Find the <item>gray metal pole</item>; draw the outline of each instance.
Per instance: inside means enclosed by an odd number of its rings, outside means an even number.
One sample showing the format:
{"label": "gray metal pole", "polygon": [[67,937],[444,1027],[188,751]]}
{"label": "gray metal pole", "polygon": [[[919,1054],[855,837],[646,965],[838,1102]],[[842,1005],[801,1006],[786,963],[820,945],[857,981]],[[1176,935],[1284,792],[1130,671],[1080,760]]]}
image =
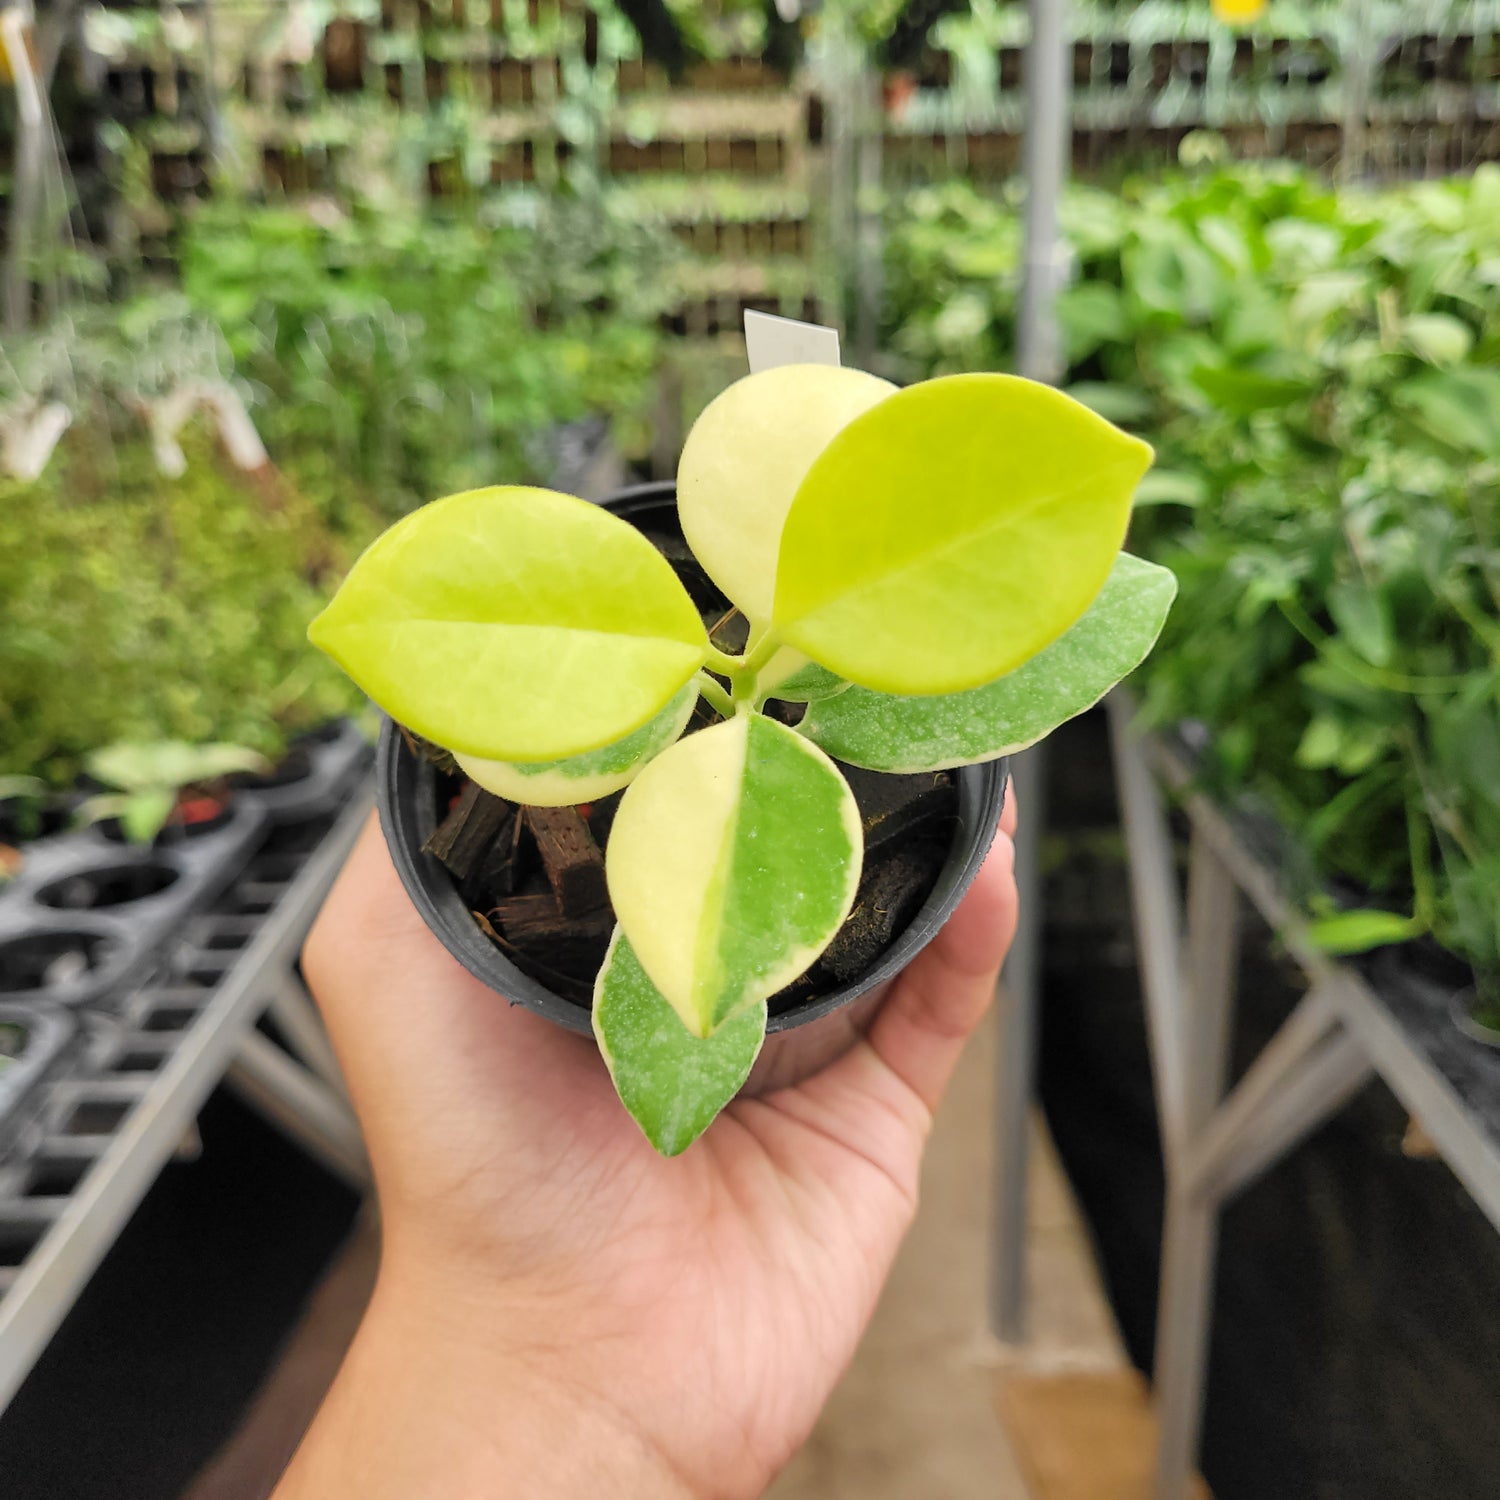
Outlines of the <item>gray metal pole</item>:
{"label": "gray metal pole", "polygon": [[[1045,780],[1041,746],[1014,761],[1014,782],[1021,794],[1016,866],[1020,900],[1019,926],[1005,974],[996,1107],[995,1214],[990,1303],[994,1331],[1003,1341],[1016,1342],[1024,1336],[1027,1166],[1042,915],[1039,846],[1046,830],[1041,797]],[[1030,0],[1031,34],[1026,56],[1026,128],[1023,165],[1027,186],[1025,267],[1019,314],[1018,370],[1030,378],[1054,382],[1062,375],[1061,346],[1053,304],[1067,267],[1058,237],[1058,208],[1071,148],[1070,88],[1071,46],[1067,0]]]}
{"label": "gray metal pole", "polygon": [[1055,382],[1063,373],[1060,337],[1053,305],[1066,273],[1066,259],[1058,233],[1059,204],[1071,156],[1071,40],[1067,0],[1029,0],[1031,36],[1026,55],[1026,127],[1023,163],[1027,192],[1024,275],[1018,321],[1018,372],[1033,379]]}
{"label": "gray metal pole", "polygon": [[209,141],[210,151],[216,160],[222,157],[226,142],[219,89],[214,0],[202,0],[201,11],[203,34],[205,130]]}
{"label": "gray metal pole", "polygon": [[995,1178],[990,1303],[991,1325],[996,1336],[1005,1343],[1020,1343],[1025,1337],[1028,1172],[1031,1141],[1030,1118],[1036,1050],[1036,1017],[1040,990],[1041,886],[1039,850],[1045,819],[1045,778],[1040,746],[1012,760],[1011,791],[1018,803],[1015,875],[1021,902],[1018,924],[998,997],[998,1046],[995,1115]]}
{"label": "gray metal pole", "polygon": [[1341,73],[1343,78],[1343,104],[1341,126],[1341,153],[1338,172],[1340,182],[1347,183],[1362,181],[1369,171],[1369,113],[1375,46],[1370,0],[1349,0],[1343,9]]}

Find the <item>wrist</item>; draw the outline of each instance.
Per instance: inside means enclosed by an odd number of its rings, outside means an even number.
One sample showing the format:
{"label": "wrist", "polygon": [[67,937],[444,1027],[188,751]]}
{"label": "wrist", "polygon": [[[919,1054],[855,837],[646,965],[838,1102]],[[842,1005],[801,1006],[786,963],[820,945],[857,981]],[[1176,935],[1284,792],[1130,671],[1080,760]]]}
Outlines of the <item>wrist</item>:
{"label": "wrist", "polygon": [[601,1494],[631,1500],[705,1500],[621,1407],[583,1377],[568,1337],[578,1325],[558,1316],[549,1299],[523,1287],[487,1285],[484,1300],[453,1295],[432,1278],[383,1272],[350,1354],[273,1500],[327,1500],[328,1495],[357,1494],[364,1500],[450,1500],[454,1494],[545,1494],[552,1500],[596,1500]]}

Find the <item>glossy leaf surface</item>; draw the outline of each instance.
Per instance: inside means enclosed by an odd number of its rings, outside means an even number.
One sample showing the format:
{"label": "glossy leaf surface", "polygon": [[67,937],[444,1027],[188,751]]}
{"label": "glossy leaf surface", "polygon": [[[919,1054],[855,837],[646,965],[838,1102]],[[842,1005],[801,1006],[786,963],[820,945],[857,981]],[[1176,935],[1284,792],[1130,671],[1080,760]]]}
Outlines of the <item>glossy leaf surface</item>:
{"label": "glossy leaf surface", "polygon": [[1046,386],[1005,375],[961,375],[933,380],[900,392],[846,426],[809,470],[785,523],[777,576],[774,625],[781,638],[840,676],[878,691],[907,694],[949,693],[980,686],[1012,670],[1061,635],[1084,611],[1102,586],[1122,543],[1135,487],[1151,461],[1151,450],[1068,397]]}
{"label": "glossy leaf surface", "polygon": [[598,749],[629,735],[663,710],[705,660],[707,641],[697,611],[663,556],[633,527],[586,501],[540,489],[501,487],[467,492],[427,505],[390,528],[368,548],[308,633],[383,709],[418,734],[464,755],[511,761],[554,760]]}
{"label": "glossy leaf surface", "polygon": [[693,1034],[704,1037],[736,1011],[770,996],[806,970],[835,934],[852,906],[862,863],[862,835],[857,806],[847,784],[825,754],[791,729],[758,715],[742,715],[686,737],[653,760],[625,792],[611,832],[606,862],[609,890],[618,920],[643,968]]}
{"label": "glossy leaf surface", "polygon": [[683,449],[677,480],[679,514],[686,540],[713,580],[753,623],[770,620],[782,528],[798,488],[816,458],[843,426],[896,391],[890,383],[860,371],[820,365],[796,365],[772,368],[735,382],[709,405],[694,424]]}
{"label": "glossy leaf surface", "polygon": [[643,970],[623,932],[618,928],[596,985],[593,1009],[594,1034],[621,1100],[655,1149],[664,1156],[675,1156],[696,1140],[745,1082],[762,1045],[768,1016],[764,1000],[743,1008],[705,1039],[692,1035]]}
{"label": "glossy leaf surface", "polygon": [[835,698],[811,705],[798,729],[838,759],[869,769],[891,772],[929,771],[993,759],[1025,748],[1091,706],[1144,659],[1160,633],[1177,588],[1170,570],[1121,553],[1107,582],[1083,617],[1056,641],[1013,672],[985,686],[954,695],[895,697],[856,687]]}

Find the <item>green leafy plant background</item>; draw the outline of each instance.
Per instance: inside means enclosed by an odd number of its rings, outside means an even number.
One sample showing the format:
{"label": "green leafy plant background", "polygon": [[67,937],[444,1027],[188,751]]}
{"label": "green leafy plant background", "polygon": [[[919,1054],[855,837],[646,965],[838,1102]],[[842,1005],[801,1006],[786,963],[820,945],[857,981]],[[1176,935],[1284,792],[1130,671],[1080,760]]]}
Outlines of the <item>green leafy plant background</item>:
{"label": "green leafy plant background", "polygon": [[[144,287],[117,303],[85,302],[31,339],[8,341],[0,365],[0,405],[26,396],[65,398],[75,419],[38,482],[0,478],[0,767],[67,785],[91,748],[122,740],[228,741],[277,755],[290,732],[364,704],[345,678],[305,644],[305,629],[356,556],[390,519],[439,494],[486,482],[550,477],[549,436],[558,425],[602,412],[625,452],[644,447],[661,343],[657,328],[674,248],[662,232],[566,191],[543,201],[436,216],[394,206],[287,208],[226,199],[203,205],[181,226],[181,288]],[[182,434],[188,469],[179,479],[158,472],[138,411],[183,379],[231,379],[241,393],[280,474],[264,484],[238,472],[220,455],[206,420],[194,419]]]}
{"label": "green leafy plant background", "polygon": [[[1130,182],[1118,194],[1072,189],[1063,216],[1076,274],[1059,303],[1071,392],[1158,446],[1159,464],[1143,485],[1131,545],[1176,571],[1182,594],[1139,685],[1156,723],[1201,720],[1212,730],[1208,777],[1219,790],[1266,805],[1297,838],[1287,876],[1315,915],[1314,933],[1335,951],[1353,951],[1426,930],[1470,961],[1493,996],[1500,979],[1500,368],[1500,168],[1482,166],[1471,179],[1338,194],[1292,167],[1237,167]],[[1021,236],[1016,204],[953,182],[911,194],[893,210],[887,247],[888,318],[884,342],[908,374],[1007,366],[1012,346]],[[1330,882],[1359,910],[1335,914],[1323,903]]]}

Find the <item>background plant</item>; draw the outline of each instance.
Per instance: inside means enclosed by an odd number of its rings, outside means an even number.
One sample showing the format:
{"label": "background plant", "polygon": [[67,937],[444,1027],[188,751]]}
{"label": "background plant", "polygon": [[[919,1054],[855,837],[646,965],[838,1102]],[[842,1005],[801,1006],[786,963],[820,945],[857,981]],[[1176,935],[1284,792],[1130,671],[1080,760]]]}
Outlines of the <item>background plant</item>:
{"label": "background plant", "polygon": [[[1178,573],[1183,595],[1141,683],[1157,722],[1196,718],[1213,728],[1206,774],[1223,790],[1261,799],[1296,836],[1302,857],[1287,872],[1312,908],[1331,877],[1362,915],[1336,914],[1314,928],[1332,949],[1352,950],[1430,930],[1493,982],[1500,955],[1500,460],[1500,171],[1485,166],[1472,179],[1337,195],[1295,169],[1238,167],[1129,184],[1119,196],[1074,189],[1064,215],[1077,273],[1059,304],[1073,393],[1153,440],[1161,461],[1141,489],[1137,544]],[[953,183],[911,196],[896,217],[889,243],[890,345],[910,373],[1006,362],[1011,343],[1018,227],[1012,205]]]}
{"label": "background plant", "polygon": [[121,739],[229,740],[276,756],[289,732],[359,708],[362,700],[341,675],[307,652],[301,635],[326,596],[332,570],[341,570],[379,525],[368,511],[352,510],[338,533],[294,490],[271,509],[263,492],[224,464],[202,437],[190,438],[188,471],[177,480],[161,476],[143,434],[122,423],[116,434],[71,435],[38,483],[0,482],[0,773],[35,773],[63,786],[78,772],[86,751]]}
{"label": "background plant", "polygon": [[257,208],[235,203],[210,204],[193,219],[182,242],[182,286],[191,306],[220,326],[273,454],[317,489],[352,479],[391,514],[438,494],[504,478],[546,477],[545,435],[556,425],[597,412],[612,417],[627,448],[641,442],[658,359],[657,321],[665,305],[663,266],[676,252],[654,229],[624,221],[593,201],[566,196],[511,204],[505,212],[429,217],[383,207]]}
{"label": "background plant", "polygon": [[85,762],[89,776],[110,790],[86,798],[77,813],[84,823],[115,817],[130,842],[152,844],[179,808],[180,793],[192,788],[208,788],[234,773],[264,772],[269,765],[254,749],[221,743],[191,744],[180,741],[117,743],[91,752]]}
{"label": "background plant", "polygon": [[[449,489],[551,476],[550,434],[560,423],[603,412],[626,447],[643,445],[658,356],[663,264],[676,252],[656,231],[602,211],[582,193],[433,218],[394,209],[275,208],[222,199],[184,224],[182,289],[146,283],[120,301],[81,300],[47,328],[8,345],[0,365],[0,409],[57,400],[74,418],[55,456],[36,482],[0,479],[0,769],[68,781],[90,748],[120,739],[230,740],[275,755],[290,731],[360,705],[359,694],[302,644],[305,630],[338,575],[388,518]],[[237,474],[195,425],[186,435],[187,473],[164,477],[152,456],[146,414],[180,383],[229,379],[243,392],[282,478]]]}

